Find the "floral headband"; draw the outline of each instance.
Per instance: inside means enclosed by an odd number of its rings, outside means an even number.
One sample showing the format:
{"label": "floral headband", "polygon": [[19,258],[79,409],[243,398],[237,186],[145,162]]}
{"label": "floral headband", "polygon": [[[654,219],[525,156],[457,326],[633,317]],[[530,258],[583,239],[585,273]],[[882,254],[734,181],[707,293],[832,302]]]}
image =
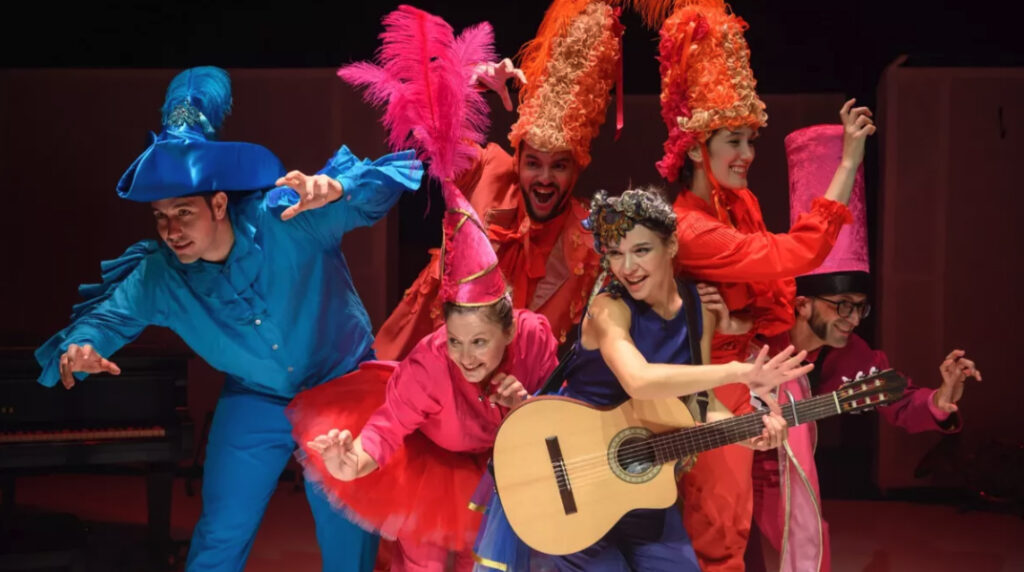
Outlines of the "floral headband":
{"label": "floral headband", "polygon": [[607,191],[601,190],[595,193],[591,201],[590,215],[583,225],[594,234],[595,251],[602,254],[609,245],[618,243],[631,230],[639,223],[655,231],[668,235],[674,234],[676,227],[676,215],[657,188],[627,190],[619,197],[609,197]]}

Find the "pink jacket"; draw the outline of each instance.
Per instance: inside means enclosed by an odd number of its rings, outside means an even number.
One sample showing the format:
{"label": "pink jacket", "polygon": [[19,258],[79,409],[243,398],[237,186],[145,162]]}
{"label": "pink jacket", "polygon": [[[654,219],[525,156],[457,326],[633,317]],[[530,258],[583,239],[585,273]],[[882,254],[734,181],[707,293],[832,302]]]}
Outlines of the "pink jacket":
{"label": "pink jacket", "polygon": [[[754,518],[761,532],[779,552],[782,571],[829,571],[830,565],[828,526],[821,514],[820,492],[814,456],[817,438],[815,423],[790,428],[786,442],[777,451],[756,452],[753,470],[754,488]],[[885,352],[871,349],[863,339],[854,334],[844,348],[831,348],[822,365],[817,386],[812,389],[806,376],[783,384],[779,390],[787,390],[798,400],[834,391],[842,385],[843,377],[854,379],[860,371],[866,374],[873,367],[882,370],[891,368]],[[903,398],[891,405],[877,409],[886,421],[913,433],[927,431],[956,432],[960,430],[960,420],[958,415],[943,423],[950,416],[934,407],[932,399],[935,390],[915,386],[909,379]],[[768,340],[772,355],[791,343],[787,332]],[[816,354],[807,356],[810,361],[817,358]]]}
{"label": "pink jacket", "polygon": [[[406,436],[417,430],[441,447],[456,452],[480,453],[489,450],[493,445],[498,427],[508,410],[492,404],[488,398],[492,389],[490,384],[477,384],[466,381],[458,368],[447,356],[447,330],[443,327],[421,340],[397,367],[388,383],[385,402],[370,418],[360,433],[363,449],[380,465],[384,465],[401,445]],[[547,319],[542,315],[518,309],[515,313],[516,335],[497,371],[514,375],[531,394],[539,389],[557,363],[557,345]]]}

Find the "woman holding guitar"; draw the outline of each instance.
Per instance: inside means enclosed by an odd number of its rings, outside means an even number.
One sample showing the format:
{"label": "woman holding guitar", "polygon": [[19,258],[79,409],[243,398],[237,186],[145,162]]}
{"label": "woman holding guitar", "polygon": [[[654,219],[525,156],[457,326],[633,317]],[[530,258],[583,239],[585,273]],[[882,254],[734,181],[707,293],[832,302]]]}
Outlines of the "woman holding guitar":
{"label": "woman holding guitar", "polygon": [[[728,383],[746,383],[754,393],[765,396],[774,386],[810,371],[811,365],[799,366],[806,354],[790,347],[769,360],[765,349],[753,363],[732,362],[718,365],[692,365],[695,352],[690,337],[699,335],[706,355],[714,325],[712,315],[696,313],[697,294],[691,285],[676,282],[673,261],[677,253],[676,218],[670,205],[655,190],[628,190],[619,197],[610,198],[602,190],[592,199],[589,223],[605,267],[613,276],[612,283],[594,298],[582,323],[575,358],[566,371],[567,382],[564,395],[596,405],[615,406],[629,399],[650,400],[697,394]],[[644,509],[630,511],[598,542],[579,552],[553,558],[560,570],[700,570],[678,510],[673,507],[658,510]],[[746,444],[761,451],[779,446],[785,437],[786,422],[776,412],[764,417],[765,430]],[[731,415],[709,392],[708,420]]]}

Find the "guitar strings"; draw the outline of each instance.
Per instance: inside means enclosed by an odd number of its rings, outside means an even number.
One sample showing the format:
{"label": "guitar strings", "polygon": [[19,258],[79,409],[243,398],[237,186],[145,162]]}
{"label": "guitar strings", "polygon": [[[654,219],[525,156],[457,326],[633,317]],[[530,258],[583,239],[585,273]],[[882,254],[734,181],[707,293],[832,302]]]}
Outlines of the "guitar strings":
{"label": "guitar strings", "polygon": [[[685,428],[682,433],[677,433],[678,429],[646,438],[642,442],[617,449],[621,452],[635,452],[653,447],[659,447],[659,443],[651,444],[654,439],[663,438],[658,451],[668,452],[699,445],[705,441],[711,445],[711,435],[735,438],[739,433],[763,426],[762,416],[744,414],[708,424]],[[798,407],[804,406],[800,417],[814,420],[841,413],[835,410],[834,392],[809,398],[796,402]],[[574,463],[585,462],[592,459],[607,459],[607,452],[571,458]],[[792,413],[791,405],[787,403],[782,406],[783,417]],[[664,442],[665,436],[675,432],[674,442]],[[732,427],[713,434],[712,429],[727,425]],[[727,442],[719,445],[712,445],[710,449],[732,444]],[[788,426],[793,426],[791,419],[787,419]],[[863,395],[869,396],[879,392],[870,392]],[[568,459],[562,459],[568,465]],[[848,397],[842,400],[848,401]]]}
{"label": "guitar strings", "polygon": [[[701,435],[694,431],[677,434],[672,442],[652,443],[657,437],[649,438],[640,443],[625,446],[617,450],[617,458],[639,452],[655,454],[655,465],[659,453],[668,453],[672,461],[687,457],[681,452],[693,447],[708,450],[729,444],[728,442],[706,448],[702,445],[712,445],[716,437],[730,439],[734,442],[745,440],[742,435],[764,426],[762,416],[752,416],[721,432]],[[551,465],[558,486],[574,487],[602,480],[610,473],[608,466],[608,452],[561,459],[569,481],[564,478],[554,462]],[[817,419],[817,414],[828,413],[836,413],[834,400],[828,399],[807,408],[803,415],[811,419]],[[549,480],[546,476],[537,480]],[[695,429],[710,427],[704,425]],[[828,395],[819,397],[832,397]]]}
{"label": "guitar strings", "polygon": [[[751,425],[763,428],[762,416],[746,414],[703,425],[677,429],[647,438],[635,445],[629,445],[617,450],[633,452],[652,447],[651,441],[675,432],[677,438],[688,436],[685,441],[664,442],[659,450],[667,452],[680,448],[674,444],[685,444],[683,448],[695,446],[700,442],[700,434],[711,433],[713,428],[728,425],[734,425],[729,429],[725,429],[726,433],[715,434],[735,437],[741,430],[754,429]],[[842,412],[835,410],[838,390],[796,401],[796,406],[803,409],[799,417],[804,418],[811,417],[815,420]],[[870,397],[891,389],[886,386],[864,388],[853,395]],[[607,452],[574,457],[572,460],[576,462],[585,462],[591,459],[607,459]],[[793,426],[793,420],[786,418],[792,411],[792,402],[780,405],[782,413],[789,426]],[[837,398],[844,403],[849,402],[851,395]],[[876,375],[857,382],[868,382],[881,376]],[[709,447],[711,449],[731,444],[727,442]],[[569,461],[563,458],[563,462],[567,465]],[[676,433],[680,429],[684,429],[683,433]],[[882,403],[873,403],[873,407]]]}
{"label": "guitar strings", "polygon": [[[684,428],[682,433],[677,433],[678,429],[650,437],[646,437],[641,443],[621,447],[618,451],[635,452],[652,446],[652,441],[659,438],[665,439],[667,435],[675,433],[673,439],[680,439],[686,437],[685,441],[679,440],[674,442],[692,446],[700,442],[702,433],[734,436],[738,434],[740,429],[749,429],[756,426],[763,427],[763,421],[762,416],[744,414],[743,416],[729,418],[709,424]],[[807,408],[802,416],[810,417],[836,409],[833,400],[829,399],[814,404]],[[584,461],[590,458],[607,458],[607,452],[571,458],[575,461]],[[731,424],[730,429],[724,429],[725,433],[713,433],[713,429]],[[783,411],[784,415],[791,412],[786,406]],[[661,450],[666,450],[670,443],[665,443]],[[808,402],[816,398],[802,400]],[[787,420],[787,423],[792,424],[792,420]],[[738,422],[739,418],[744,420]]]}
{"label": "guitar strings", "polygon": [[[688,436],[685,440],[668,443],[653,444],[649,441],[624,447],[618,450],[618,458],[643,450],[644,453],[653,453],[656,457],[651,461],[656,465],[663,465],[666,461],[658,462],[658,456],[666,456],[671,460],[678,460],[689,456],[682,452],[690,448],[704,449],[701,452],[734,442],[742,441],[744,436],[764,426],[761,418],[753,418],[716,435],[698,436]],[[602,480],[613,473],[609,469],[610,460],[606,451],[605,453],[563,459],[565,470],[564,474],[557,470],[553,462],[551,466],[556,482],[560,487],[568,485],[570,487],[584,486]],[[727,441],[715,447],[714,441],[724,437]]]}

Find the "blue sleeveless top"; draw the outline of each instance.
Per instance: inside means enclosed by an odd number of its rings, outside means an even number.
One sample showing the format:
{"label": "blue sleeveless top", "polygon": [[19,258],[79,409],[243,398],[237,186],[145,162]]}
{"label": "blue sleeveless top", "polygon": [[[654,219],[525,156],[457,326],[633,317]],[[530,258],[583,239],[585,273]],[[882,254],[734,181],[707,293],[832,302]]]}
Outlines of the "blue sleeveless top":
{"label": "blue sleeveless top", "polygon": [[[661,317],[645,302],[635,300],[624,292],[621,299],[629,306],[631,313],[630,334],[639,351],[649,363],[691,364],[691,354],[685,302],[676,316],[668,320]],[[597,405],[619,405],[630,398],[603,359],[599,349],[588,350],[582,347],[582,330],[575,344],[575,357],[566,369],[567,384],[563,391],[563,395]],[[686,284],[698,313],[696,321],[699,329],[703,328],[699,297],[693,284]],[[695,335],[702,336],[699,330]]]}

